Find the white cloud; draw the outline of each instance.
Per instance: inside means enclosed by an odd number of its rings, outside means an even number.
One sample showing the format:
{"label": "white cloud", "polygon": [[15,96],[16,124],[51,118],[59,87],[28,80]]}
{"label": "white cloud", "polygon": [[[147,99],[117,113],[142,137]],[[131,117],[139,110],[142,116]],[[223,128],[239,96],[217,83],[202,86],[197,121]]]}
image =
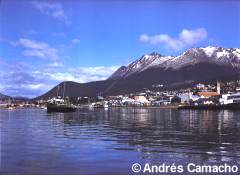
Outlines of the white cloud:
{"label": "white cloud", "polygon": [[26,88],[33,89],[39,89],[44,87],[45,85],[43,83],[39,83],[37,84],[29,84],[25,86]]}
{"label": "white cloud", "polygon": [[207,33],[206,29],[202,28],[199,28],[195,30],[188,30],[186,29],[182,30],[182,31],[179,35],[180,40],[187,44],[188,45],[192,45],[202,41],[206,39],[207,37]]}
{"label": "white cloud", "polygon": [[73,68],[69,69],[69,70],[73,76],[74,74],[75,81],[80,82],[82,83],[91,81],[104,80],[108,78],[111,74],[119,68],[119,66],[111,66],[109,67],[85,67]]}
{"label": "white cloud", "polygon": [[19,40],[19,44],[27,48],[34,49],[45,49],[49,47],[48,44],[47,44],[43,42],[36,42],[38,41],[22,38],[20,39]]}
{"label": "white cloud", "polygon": [[78,44],[80,41],[81,40],[77,38],[73,38],[75,39],[72,39],[72,43],[74,44]]}
{"label": "white cloud", "polygon": [[207,39],[208,34],[205,28],[200,28],[193,30],[183,29],[179,34],[177,38],[174,38],[166,34],[160,34],[152,36],[150,36],[146,34],[142,34],[139,39],[142,42],[152,44],[152,45],[156,45],[163,44],[166,48],[176,50],[180,50],[186,47],[189,47],[194,46],[194,45]]}
{"label": "white cloud", "polygon": [[24,52],[23,50],[23,55],[25,56],[29,56],[36,57],[44,59],[49,59],[54,61],[58,60],[58,58],[57,49],[50,47],[47,43],[43,42],[41,42],[24,38],[20,38],[18,42],[15,42],[16,44],[21,46],[25,48]]}
{"label": "white cloud", "polygon": [[[35,97],[40,95],[46,92],[55,86],[59,83],[63,81],[73,81],[81,83],[107,79],[119,66],[99,67],[84,67],[64,69],[59,69],[55,67],[55,70],[51,70],[47,69],[47,65],[38,66],[37,68],[30,65],[30,64],[19,62],[15,64],[9,64],[5,63],[4,69],[0,69],[0,85],[0,89],[3,93],[14,96],[18,96]],[[44,67],[44,69],[41,68]]]}
{"label": "white cloud", "polygon": [[60,62],[55,61],[55,62],[52,63],[47,66],[54,67],[63,67],[63,64]]}
{"label": "white cloud", "polygon": [[58,20],[66,22],[68,24],[70,24],[71,23],[68,18],[68,17],[65,12],[61,4],[57,2],[43,1],[32,1],[31,4],[42,13],[52,17]]}
{"label": "white cloud", "polygon": [[84,67],[74,68],[70,68],[65,72],[43,72],[35,71],[33,74],[40,76],[48,77],[48,80],[57,81],[57,82],[66,81],[73,81],[81,83],[84,83],[92,81],[104,80],[108,78],[111,74],[119,68],[119,66],[111,66],[109,67]]}

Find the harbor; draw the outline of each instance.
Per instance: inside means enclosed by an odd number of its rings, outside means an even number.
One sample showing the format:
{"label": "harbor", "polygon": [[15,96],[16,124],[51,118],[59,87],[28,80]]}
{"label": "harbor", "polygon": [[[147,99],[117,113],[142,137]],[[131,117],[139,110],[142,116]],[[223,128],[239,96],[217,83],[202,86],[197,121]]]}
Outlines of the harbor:
{"label": "harbor", "polygon": [[206,175],[240,175],[240,22],[240,0],[221,0],[217,1],[197,0],[82,0],[0,0],[0,132],[0,175]]}
{"label": "harbor", "polygon": [[[204,84],[198,83],[192,86],[192,88],[180,89],[168,91],[154,91],[147,89],[137,93],[126,94],[122,95],[110,96],[104,96],[96,94],[96,96],[73,97],[65,96],[66,93],[65,90],[60,93],[59,89],[62,88],[58,86],[56,94],[53,97],[46,100],[40,99],[18,100],[4,99],[0,104],[0,108],[5,109],[12,109],[26,107],[35,107],[43,109],[47,109],[48,112],[73,112],[79,109],[84,108],[94,109],[95,108],[106,108],[104,109],[113,108],[157,108],[176,109],[209,110],[240,110],[240,81],[235,81],[231,82],[218,82],[211,84]],[[64,82],[62,89],[65,89],[65,84]]]}
{"label": "harbor", "polygon": [[[0,109],[2,127],[1,131],[2,137],[1,149],[2,155],[1,173],[6,174],[19,174],[30,175],[32,171],[38,174],[56,174],[60,175],[71,174],[108,174],[127,174],[131,171],[131,165],[137,162],[143,165],[149,161],[163,163],[167,165],[182,165],[185,167],[189,163],[193,163],[197,165],[221,165],[222,162],[232,165],[239,165],[240,159],[240,148],[239,131],[240,115],[239,111],[222,110],[218,111],[181,110],[173,109],[145,108],[110,108],[107,110],[99,108],[94,110],[84,109],[80,109],[72,113],[49,113],[39,108],[19,108],[12,110],[4,110]],[[93,169],[86,165],[94,165]]]}

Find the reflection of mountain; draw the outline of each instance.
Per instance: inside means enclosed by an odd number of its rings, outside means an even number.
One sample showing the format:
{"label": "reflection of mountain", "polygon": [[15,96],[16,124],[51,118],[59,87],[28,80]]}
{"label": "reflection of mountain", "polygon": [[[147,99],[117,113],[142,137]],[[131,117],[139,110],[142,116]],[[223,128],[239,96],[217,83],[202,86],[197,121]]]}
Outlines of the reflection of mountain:
{"label": "reflection of mountain", "polygon": [[99,110],[90,112],[88,111],[83,111],[78,114],[64,114],[60,119],[64,122],[63,129],[64,134],[75,139],[95,139],[97,138],[102,141],[119,143],[112,149],[127,150],[136,150],[146,153],[150,156],[159,153],[172,153],[192,155],[199,154],[199,156],[205,156],[204,159],[208,159],[208,156],[236,156],[232,149],[234,146],[228,143],[240,143],[239,131],[235,121],[239,121],[238,114],[240,113],[228,111],[182,111],[163,109],[114,109],[112,110]]}

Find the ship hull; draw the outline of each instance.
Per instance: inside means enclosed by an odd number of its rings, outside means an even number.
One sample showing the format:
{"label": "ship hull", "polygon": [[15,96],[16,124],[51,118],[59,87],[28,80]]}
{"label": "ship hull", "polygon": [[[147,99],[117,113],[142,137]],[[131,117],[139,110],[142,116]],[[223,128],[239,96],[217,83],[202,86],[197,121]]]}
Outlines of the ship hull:
{"label": "ship hull", "polygon": [[59,105],[51,104],[47,104],[47,112],[73,112],[77,110],[77,108],[72,106],[66,105]]}

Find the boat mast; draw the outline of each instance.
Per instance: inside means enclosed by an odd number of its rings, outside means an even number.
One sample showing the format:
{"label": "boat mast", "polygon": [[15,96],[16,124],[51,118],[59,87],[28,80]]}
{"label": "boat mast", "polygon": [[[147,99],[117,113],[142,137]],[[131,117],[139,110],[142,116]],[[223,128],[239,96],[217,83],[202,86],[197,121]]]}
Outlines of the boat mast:
{"label": "boat mast", "polygon": [[57,99],[59,95],[59,86],[58,84],[57,95]]}
{"label": "boat mast", "polygon": [[63,93],[63,100],[65,97],[65,83],[64,81]]}

